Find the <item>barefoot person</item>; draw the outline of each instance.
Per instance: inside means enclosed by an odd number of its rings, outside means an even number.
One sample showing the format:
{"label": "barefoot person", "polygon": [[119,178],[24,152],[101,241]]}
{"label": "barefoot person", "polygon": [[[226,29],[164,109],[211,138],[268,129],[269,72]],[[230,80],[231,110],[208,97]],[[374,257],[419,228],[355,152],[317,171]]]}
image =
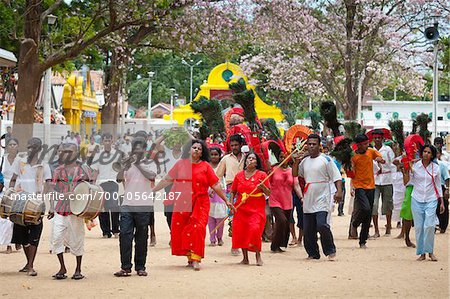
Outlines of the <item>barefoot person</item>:
{"label": "barefoot person", "polygon": [[[221,223],[227,215],[227,205],[223,201],[214,191],[210,190],[210,209],[208,221],[208,225],[210,233],[210,246],[223,245],[223,225],[220,225],[218,229],[214,232],[212,232],[219,223]],[[210,150],[211,160],[210,164],[214,170],[216,170],[221,158],[222,150],[218,147],[211,147]],[[224,187],[221,183],[222,189]]]}
{"label": "barefoot person", "polygon": [[[244,140],[239,134],[230,136],[230,144],[231,152],[223,157],[216,170],[216,173],[219,179],[225,178],[227,189],[227,195],[230,195],[231,186],[235,177],[237,173],[243,170],[243,163],[245,155],[241,151],[241,149],[244,144]],[[232,237],[232,216],[229,223],[229,236]],[[231,249],[232,255],[239,255],[239,249]]]}
{"label": "barefoot person", "polygon": [[[46,192],[47,188],[44,188],[44,184],[50,182],[51,178],[51,174],[50,167],[46,164],[39,160],[39,154],[42,149],[42,141],[37,138],[31,138],[27,144],[27,155],[26,162],[16,159],[12,167],[14,173],[9,184],[9,188],[15,188],[17,180],[20,182],[20,187],[16,188],[23,191],[34,194],[41,194]],[[25,254],[27,259],[27,265],[19,272],[26,272],[30,276],[36,276],[37,274],[33,267],[38,246],[43,227],[42,220],[38,225],[30,224],[23,226],[14,223],[12,243],[23,245]]]}
{"label": "barefoot person", "polygon": [[51,195],[53,200],[48,218],[53,220],[53,230],[52,234],[53,242],[53,252],[57,255],[60,265],[60,269],[53,277],[58,280],[67,279],[66,275],[67,271],[63,255],[65,251],[65,243],[66,241],[71,253],[76,257],[76,269],[71,279],[78,280],[85,278],[81,272],[82,258],[84,253],[85,223],[83,218],[73,215],[70,211],[69,201],[74,195],[73,191],[80,182],[87,181],[91,181],[92,176],[91,170],[87,165],[83,165],[77,161],[79,154],[79,148],[77,144],[73,143],[63,143],[61,151],[63,158],[63,164],[56,168],[53,174],[52,183],[55,194]]}
{"label": "barefoot person", "polygon": [[441,185],[443,196],[444,207],[445,209],[443,213],[440,213],[440,209],[437,210],[437,214],[439,221],[439,229],[440,233],[445,233],[448,226],[449,218],[449,212],[448,208],[449,202],[449,198],[450,176],[449,172],[450,168],[448,162],[441,160],[443,156],[442,153],[442,148],[437,148],[437,161],[439,165],[440,169],[441,177]]}
{"label": "barefoot person", "polygon": [[124,199],[121,207],[120,218],[120,233],[119,238],[120,246],[121,270],[113,274],[118,277],[130,276],[132,267],[132,256],[133,238],[135,243],[135,270],[139,276],[147,276],[146,267],[148,232],[150,220],[150,213],[153,203],[153,195],[150,185],[155,180],[156,174],[156,165],[147,160],[143,160],[147,144],[146,138],[136,137],[132,142],[132,150],[131,155],[137,158],[135,162],[127,166],[127,168],[118,173],[117,178],[118,182],[125,182]]}
{"label": "barefoot person", "polygon": [[373,207],[375,187],[375,182],[373,170],[374,169],[373,162],[384,163],[384,161],[381,154],[375,150],[368,147],[369,143],[368,137],[364,134],[358,134],[355,138],[357,149],[352,159],[352,164],[355,172],[355,176],[352,180],[352,184],[354,189],[355,199],[355,208],[353,220],[351,227],[351,236],[355,236],[357,228],[360,224],[362,226],[359,238],[359,244],[361,248],[366,248],[366,242],[368,238],[370,224]]}
{"label": "barefoot person", "polygon": [[334,200],[337,204],[342,198],[342,180],[341,175],[337,167],[331,158],[325,155],[320,153],[320,136],[316,134],[312,134],[308,136],[307,143],[309,156],[303,159],[299,165],[299,159],[295,160],[293,168],[293,175],[303,177],[306,183],[303,193],[304,227],[304,245],[309,259],[320,259],[319,248],[317,244],[317,233],[320,233],[320,238],[323,252],[331,261],[336,257],[336,249],[330,227],[327,221],[330,205],[331,191],[328,183],[333,181],[337,190],[334,196]]}
{"label": "barefoot person", "polygon": [[[288,163],[285,163],[276,169],[270,179],[271,192],[269,198],[269,205],[272,213],[275,219],[275,229],[272,238],[271,251],[276,253],[283,252],[282,247],[288,247],[290,228],[290,219],[293,212],[293,194],[295,191],[300,198],[301,196],[300,187],[298,183],[298,177],[293,175]],[[285,153],[281,151],[278,160],[282,162],[285,158]]]}
{"label": "barefoot person", "polygon": [[378,214],[379,200],[381,195],[382,208],[381,209],[382,215],[385,215],[387,223],[385,235],[388,236],[391,234],[392,216],[393,208],[394,210],[393,197],[392,161],[394,161],[395,155],[391,147],[384,144],[383,130],[374,130],[373,133],[374,147],[382,156],[385,163],[381,165],[379,170],[375,177],[375,186],[374,203],[372,213],[373,222],[375,231],[373,237],[378,238],[380,235],[378,224]]}
{"label": "barefoot person", "polygon": [[437,261],[434,251],[434,245],[436,210],[439,203],[441,214],[445,210],[442,196],[441,181],[439,165],[433,161],[437,155],[436,148],[431,145],[427,144],[422,147],[420,153],[421,159],[413,164],[408,171],[404,171],[405,180],[408,180],[413,187],[412,193],[411,206],[413,215],[417,247],[416,248],[416,254],[421,256],[417,259],[421,261],[426,259],[427,252],[431,261]]}
{"label": "barefoot person", "polygon": [[[263,263],[261,256],[262,238],[266,220],[265,205],[265,196],[270,196],[270,186],[269,179],[262,183],[267,176],[262,170],[262,166],[260,158],[255,153],[249,153],[244,160],[244,170],[238,173],[235,178],[231,187],[231,193],[230,200],[233,200],[236,195],[238,196],[236,203],[237,206],[243,201],[245,202],[236,210],[233,221],[232,249],[237,249],[242,248],[243,258],[240,264],[249,264],[248,251],[252,251],[256,253],[256,264],[261,267]],[[256,192],[251,192],[256,188]]]}
{"label": "barefoot person", "polygon": [[[6,147],[6,154],[4,154],[1,160],[0,172],[3,176],[3,192],[9,187],[10,181],[14,173],[12,165],[16,159],[18,151],[18,140],[14,138],[10,137],[6,141],[5,145]],[[6,245],[7,247],[6,253],[12,253],[12,246],[11,242],[13,231],[13,223],[8,219],[0,218],[0,245]],[[19,250],[21,246],[20,244],[16,244],[16,250]]]}
{"label": "barefoot person", "polygon": [[210,208],[210,202],[208,194],[208,188],[212,188],[223,201],[231,208],[233,208],[227,199],[220,185],[219,180],[209,162],[210,160],[209,151],[204,142],[199,140],[192,140],[185,146],[181,158],[163,179],[152,190],[156,192],[173,183],[173,186],[170,193],[165,195],[171,200],[174,200],[174,211],[172,216],[171,231],[171,241],[172,255],[183,256],[187,256],[188,262],[188,267],[193,267],[196,271],[200,270],[200,263],[204,255],[205,240]]}

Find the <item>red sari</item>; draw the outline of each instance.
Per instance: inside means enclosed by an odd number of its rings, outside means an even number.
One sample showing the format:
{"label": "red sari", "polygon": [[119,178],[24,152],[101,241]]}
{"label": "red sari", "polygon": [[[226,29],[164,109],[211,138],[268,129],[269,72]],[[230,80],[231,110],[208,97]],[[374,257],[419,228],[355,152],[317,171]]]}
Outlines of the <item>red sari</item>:
{"label": "red sari", "polygon": [[214,186],[219,180],[209,163],[202,161],[197,164],[193,164],[189,159],[184,159],[178,161],[169,172],[169,176],[174,180],[171,192],[176,197],[177,192],[181,192],[179,197],[174,203],[174,211],[172,216],[171,231],[171,241],[172,255],[185,256],[192,254],[204,258],[204,253],[206,230],[210,207],[210,202],[208,192],[208,188]]}
{"label": "red sari", "polygon": [[[265,196],[263,193],[261,196],[262,190],[258,188],[253,194],[258,196],[252,196],[248,197],[246,202],[237,209],[233,217],[233,222],[232,227],[233,231],[232,238],[232,248],[235,249],[240,248],[247,249],[250,251],[261,251],[262,241],[262,235],[264,230],[266,219],[265,209],[266,203]],[[260,180],[264,180],[268,176],[265,172],[257,170],[253,176],[248,179],[245,176],[245,171],[239,172],[236,176],[231,187],[232,192],[238,193],[238,197],[235,205],[237,206],[241,201],[243,192],[244,193],[250,194],[260,182]],[[264,184],[270,189],[269,179]]]}

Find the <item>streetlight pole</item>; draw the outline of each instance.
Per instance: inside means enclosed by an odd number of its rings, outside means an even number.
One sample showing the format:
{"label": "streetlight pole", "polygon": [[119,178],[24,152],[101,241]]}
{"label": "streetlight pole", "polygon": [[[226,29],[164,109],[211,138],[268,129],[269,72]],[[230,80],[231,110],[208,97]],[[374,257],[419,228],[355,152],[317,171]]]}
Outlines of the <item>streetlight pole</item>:
{"label": "streetlight pole", "polygon": [[171,109],[170,116],[171,124],[172,126],[173,118],[173,112],[174,100],[175,92],[175,88],[171,88],[170,90],[171,94],[170,105],[171,105]]}
{"label": "streetlight pole", "polygon": [[437,119],[438,121],[437,114],[438,90],[438,42],[437,40],[434,44],[433,59],[434,59],[433,64],[433,110],[432,114],[433,124],[433,130],[434,138],[438,137],[437,132],[438,132],[437,127]]}
{"label": "streetlight pole", "polygon": [[153,77],[155,73],[153,72],[148,72],[149,78],[148,96],[148,111],[147,118],[149,125],[152,118],[152,81]]}
{"label": "streetlight pole", "polygon": [[[44,80],[43,101],[43,115],[44,137],[44,143],[50,148],[51,136],[51,87],[52,89],[51,83],[52,71],[49,67],[45,72]],[[47,20],[49,36],[49,55],[51,52],[51,48],[52,48],[50,35],[52,26],[55,24],[57,17],[51,14],[47,16]]]}
{"label": "streetlight pole", "polygon": [[194,64],[192,60],[190,60],[190,63],[186,62],[183,58],[182,63],[190,68],[190,100],[189,102],[191,103],[193,99],[193,68],[203,62],[201,60]]}

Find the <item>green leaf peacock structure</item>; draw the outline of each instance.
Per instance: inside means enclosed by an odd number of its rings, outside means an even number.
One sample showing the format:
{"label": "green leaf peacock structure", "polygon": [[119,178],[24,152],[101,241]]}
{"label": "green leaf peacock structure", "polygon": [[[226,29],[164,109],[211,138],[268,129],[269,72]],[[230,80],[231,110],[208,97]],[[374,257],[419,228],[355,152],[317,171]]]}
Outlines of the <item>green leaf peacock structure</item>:
{"label": "green leaf peacock structure", "polygon": [[247,84],[243,78],[241,78],[235,83],[229,84],[229,88],[233,91],[233,98],[234,102],[240,105],[243,109],[244,113],[244,117],[247,122],[247,124],[251,131],[256,132],[260,131],[262,129],[257,119],[257,113],[256,113],[254,100],[255,98],[255,94],[253,90],[247,88]]}
{"label": "green leaf peacock structure", "polygon": [[205,140],[212,134],[223,134],[225,131],[225,126],[224,121],[222,115],[222,106],[219,100],[213,99],[209,99],[203,96],[202,96],[197,100],[192,102],[191,107],[196,113],[200,113],[202,117],[202,125],[200,128],[200,135],[201,139]]}

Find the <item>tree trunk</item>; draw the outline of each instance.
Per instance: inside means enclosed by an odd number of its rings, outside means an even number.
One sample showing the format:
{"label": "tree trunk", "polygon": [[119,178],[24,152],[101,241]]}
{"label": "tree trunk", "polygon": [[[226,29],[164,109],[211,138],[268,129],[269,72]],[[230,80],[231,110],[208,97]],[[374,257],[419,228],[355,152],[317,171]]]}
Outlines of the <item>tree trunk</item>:
{"label": "tree trunk", "polygon": [[17,93],[14,117],[14,136],[18,138],[21,151],[25,149],[27,140],[33,136],[34,111],[43,70],[39,62],[39,45],[41,26],[40,18],[42,11],[41,0],[28,0],[25,11],[24,39],[21,43],[18,66],[18,82]]}
{"label": "tree trunk", "polygon": [[347,106],[344,110],[344,119],[349,120],[355,120],[357,119],[358,101],[358,97],[357,93],[352,90],[346,92],[346,96],[345,103]]}
{"label": "tree trunk", "polygon": [[345,119],[356,120],[358,102],[357,97],[355,85],[357,81],[353,80],[352,71],[353,56],[354,46],[352,42],[353,38],[353,32],[355,24],[355,18],[357,5],[355,0],[349,0],[344,2],[346,9],[346,42],[344,62],[345,76],[346,77],[345,84],[345,101],[348,106],[344,111],[344,115]]}
{"label": "tree trunk", "polygon": [[119,68],[119,63],[120,61],[119,56],[115,50],[113,50],[112,53],[110,64],[107,71],[105,83],[105,103],[102,108],[102,132],[105,133],[107,132],[112,134],[115,139],[117,130],[117,123],[119,115],[119,95],[121,86],[122,78],[122,72]]}

